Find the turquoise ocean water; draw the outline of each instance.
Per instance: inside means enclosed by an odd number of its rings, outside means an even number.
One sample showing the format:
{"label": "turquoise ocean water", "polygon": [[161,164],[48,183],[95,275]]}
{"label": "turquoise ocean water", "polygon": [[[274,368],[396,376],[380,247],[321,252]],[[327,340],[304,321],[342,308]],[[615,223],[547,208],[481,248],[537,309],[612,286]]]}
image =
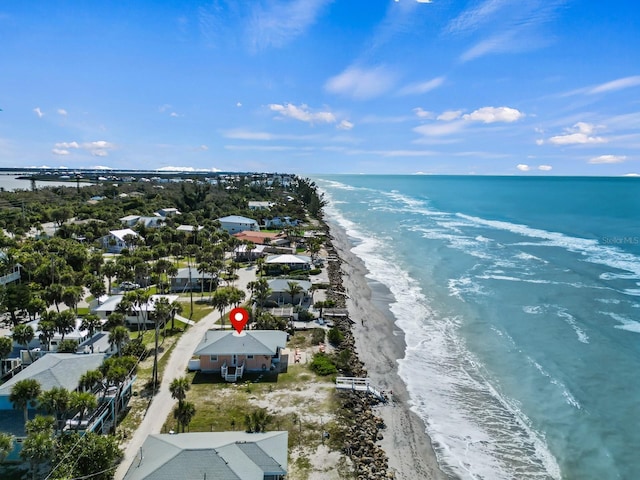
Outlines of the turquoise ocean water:
{"label": "turquoise ocean water", "polygon": [[394,296],[390,308],[407,341],[406,357],[399,362],[399,372],[411,393],[412,407],[425,422],[443,469],[463,479],[640,479],[640,222],[640,178],[558,178],[341,175],[312,177],[327,198],[326,219],[343,227],[354,241],[354,252],[363,259],[372,281],[384,284]]}

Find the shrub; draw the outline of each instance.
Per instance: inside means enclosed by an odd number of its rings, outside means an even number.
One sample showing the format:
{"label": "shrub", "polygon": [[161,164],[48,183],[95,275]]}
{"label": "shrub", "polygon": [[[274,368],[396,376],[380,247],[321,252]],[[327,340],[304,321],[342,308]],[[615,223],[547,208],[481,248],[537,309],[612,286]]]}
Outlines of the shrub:
{"label": "shrub", "polygon": [[324,329],[319,328],[315,328],[312,330],[311,341],[312,345],[316,345],[325,341],[325,333]]}
{"label": "shrub", "polygon": [[330,357],[323,353],[316,353],[313,358],[310,367],[313,371],[319,375],[323,376],[330,375],[337,373],[337,369],[335,365],[332,361]]}
{"label": "shrub", "polygon": [[328,338],[329,342],[333,345],[337,345],[341,343],[343,341],[344,337],[343,333],[338,329],[335,326],[328,331]]}

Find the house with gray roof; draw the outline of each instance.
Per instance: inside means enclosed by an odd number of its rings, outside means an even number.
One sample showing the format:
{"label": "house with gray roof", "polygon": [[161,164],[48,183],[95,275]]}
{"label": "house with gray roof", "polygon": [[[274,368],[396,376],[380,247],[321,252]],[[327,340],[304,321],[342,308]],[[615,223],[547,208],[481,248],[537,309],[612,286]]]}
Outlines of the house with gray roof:
{"label": "house with gray roof", "polygon": [[225,380],[234,382],[243,376],[244,372],[253,372],[280,371],[286,368],[288,361],[288,355],[282,355],[282,349],[286,346],[287,336],[286,332],[274,330],[243,330],[239,335],[236,331],[226,330],[208,330],[194,352],[194,356],[199,357],[199,362],[191,369],[206,372],[220,372]]}
{"label": "house with gray roof", "polygon": [[[292,304],[301,303],[307,299],[312,286],[312,282],[306,280],[302,280],[286,278],[275,278],[267,281],[271,293],[268,299],[276,302],[280,305],[288,303]],[[289,283],[294,283],[300,287],[300,292],[293,297],[291,297]]]}
{"label": "house with gray roof", "polygon": [[81,376],[88,371],[97,369],[103,362],[105,358],[105,353],[84,354],[60,353],[48,353],[24,369],[0,386],[0,410],[8,410],[14,408],[9,398],[13,385],[21,380],[34,379],[38,381],[41,386],[42,391],[47,391],[55,387],[62,387],[71,391],[77,388]]}
{"label": "house with gray roof", "polygon": [[283,431],[256,433],[237,432],[200,432],[177,434],[153,434],[148,436],[122,480],[164,480],[187,479],[245,480],[283,480],[287,474],[288,462],[287,456],[288,440],[288,432]]}

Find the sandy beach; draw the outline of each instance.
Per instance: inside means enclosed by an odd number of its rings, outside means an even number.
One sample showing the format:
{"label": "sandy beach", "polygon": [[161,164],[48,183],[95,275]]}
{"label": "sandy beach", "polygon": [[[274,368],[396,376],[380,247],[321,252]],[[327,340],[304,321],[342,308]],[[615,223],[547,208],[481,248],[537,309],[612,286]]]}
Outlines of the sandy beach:
{"label": "sandy beach", "polygon": [[404,333],[395,326],[393,317],[384,304],[387,304],[383,290],[373,292],[365,276],[367,271],[362,261],[351,252],[352,245],[344,231],[334,224],[329,224],[333,245],[340,257],[343,276],[343,285],[348,295],[347,306],[351,318],[354,322],[353,329],[359,359],[363,361],[373,384],[386,392],[390,393],[391,401],[387,404],[376,407],[376,412],[384,421],[386,425],[380,444],[388,456],[390,470],[394,471],[398,480],[435,479],[449,479],[440,469],[423,422],[409,407],[409,397],[404,383],[397,374],[397,360],[404,357],[405,348]]}

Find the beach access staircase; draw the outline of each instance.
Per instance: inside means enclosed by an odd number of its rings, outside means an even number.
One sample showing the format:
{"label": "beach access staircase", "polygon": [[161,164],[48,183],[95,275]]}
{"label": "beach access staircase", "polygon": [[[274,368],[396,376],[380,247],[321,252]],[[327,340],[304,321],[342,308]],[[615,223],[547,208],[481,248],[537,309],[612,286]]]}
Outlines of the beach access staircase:
{"label": "beach access staircase", "polygon": [[386,402],[387,399],[383,393],[372,385],[369,378],[349,377],[336,377],[336,388],[340,390],[348,390],[365,392],[375,397],[382,402]]}

